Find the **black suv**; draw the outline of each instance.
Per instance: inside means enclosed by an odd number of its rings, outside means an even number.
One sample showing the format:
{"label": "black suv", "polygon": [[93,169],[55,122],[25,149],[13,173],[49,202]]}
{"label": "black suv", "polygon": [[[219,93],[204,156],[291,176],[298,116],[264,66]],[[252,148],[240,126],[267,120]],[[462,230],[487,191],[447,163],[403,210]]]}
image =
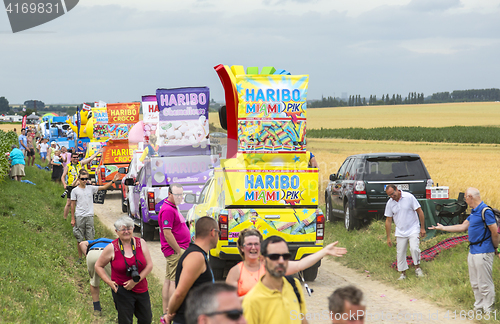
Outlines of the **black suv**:
{"label": "black suv", "polygon": [[426,168],[419,155],[408,153],[370,153],[350,156],[346,159],[336,174],[331,174],[329,183],[325,191],[326,213],[326,220],[333,220],[337,218],[344,218],[346,230],[351,230],[359,227],[372,219],[382,219],[388,198],[385,192],[386,185],[392,183],[402,190],[410,192],[418,199],[426,197],[426,186],[431,186],[433,182]]}

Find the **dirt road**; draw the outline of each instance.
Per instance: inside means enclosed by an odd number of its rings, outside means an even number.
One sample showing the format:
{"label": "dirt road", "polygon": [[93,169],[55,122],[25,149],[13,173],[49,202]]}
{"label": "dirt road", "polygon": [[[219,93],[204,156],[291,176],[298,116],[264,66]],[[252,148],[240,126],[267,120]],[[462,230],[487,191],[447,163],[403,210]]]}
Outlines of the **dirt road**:
{"label": "dirt road", "polygon": [[[309,323],[332,323],[327,312],[328,307],[327,298],[336,288],[350,284],[356,285],[364,291],[367,301],[366,323],[454,323],[458,320],[452,320],[444,318],[448,310],[437,307],[431,303],[414,297],[371,279],[367,274],[361,274],[332,260],[328,259],[322,261],[317,280],[308,284],[314,291],[311,297],[306,296],[306,301],[309,319]],[[119,191],[108,192],[104,205],[95,204],[94,209],[96,214],[105,225],[114,231],[113,222],[125,214],[121,212],[121,199]],[[165,260],[160,248],[160,243],[156,233],[155,241],[147,242],[154,264],[153,274],[163,281],[165,273]],[[448,316],[453,315],[449,311]]]}

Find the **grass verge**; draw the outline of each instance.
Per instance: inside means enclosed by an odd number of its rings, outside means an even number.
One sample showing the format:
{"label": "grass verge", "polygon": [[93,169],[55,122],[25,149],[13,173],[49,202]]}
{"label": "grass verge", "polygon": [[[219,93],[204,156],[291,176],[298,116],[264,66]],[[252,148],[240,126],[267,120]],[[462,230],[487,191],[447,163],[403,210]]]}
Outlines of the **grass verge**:
{"label": "grass verge", "polygon": [[[346,247],[349,252],[342,258],[338,258],[334,260],[363,273],[368,270],[371,278],[384,282],[411,294],[426,299],[452,311],[456,310],[458,315],[463,309],[467,312],[473,309],[474,297],[470,286],[467,263],[468,243],[462,243],[448,250],[440,252],[433,261],[422,262],[421,266],[425,274],[425,278],[417,278],[412,267],[407,271],[407,280],[398,281],[399,273],[389,266],[396,260],[396,247],[387,247],[384,221],[377,221],[360,230],[347,232],[342,221],[337,222],[331,222],[326,225],[326,243],[339,240],[339,246]],[[433,246],[446,238],[463,235],[462,233],[442,233],[427,241],[422,241],[419,246],[422,251]],[[493,268],[493,277],[497,291],[500,286],[500,259],[495,257]],[[500,312],[499,306],[500,300],[498,293],[496,299],[497,319]],[[394,235],[391,240],[395,242]],[[394,224],[392,233],[394,234]]]}
{"label": "grass verge", "polygon": [[365,128],[315,129],[308,130],[307,136],[311,138],[338,138],[364,140],[399,141],[426,142],[466,143],[479,143],[496,144],[500,143],[500,127],[471,126],[435,127],[386,127],[365,129]]}
{"label": "grass verge", "polygon": [[[63,221],[63,210],[66,200],[59,197],[64,189],[50,180],[51,173],[34,167],[25,167],[26,179],[36,183],[34,185],[8,180],[0,183],[0,265],[0,323],[115,323],[117,316],[109,287],[101,281],[100,290],[100,298],[104,316],[98,318],[93,316],[92,301],[89,288],[89,278],[85,262],[81,264],[77,263],[78,256],[70,220]],[[157,323],[162,312],[161,283],[151,274],[148,279],[153,311],[153,321]],[[103,226],[95,217],[96,237],[115,237],[112,232]]]}

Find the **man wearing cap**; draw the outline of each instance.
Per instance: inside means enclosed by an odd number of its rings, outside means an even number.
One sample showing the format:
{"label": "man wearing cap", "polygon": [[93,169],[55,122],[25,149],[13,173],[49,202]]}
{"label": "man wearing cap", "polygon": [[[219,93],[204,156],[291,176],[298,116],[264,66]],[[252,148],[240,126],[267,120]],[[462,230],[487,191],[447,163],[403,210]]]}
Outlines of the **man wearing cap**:
{"label": "man wearing cap", "polygon": [[48,150],[49,164],[50,166],[50,162],[53,160],[55,153],[56,150],[60,150],[58,149],[60,148],[56,141],[52,141],[50,146]]}
{"label": "man wearing cap", "polygon": [[[99,238],[99,239],[80,242],[80,249],[86,255],[87,267],[90,278],[90,290],[93,302],[94,310],[94,315],[101,316],[101,308],[99,294],[100,290],[99,289],[100,278],[95,270],[95,264],[105,247],[113,241],[107,238]],[[109,262],[105,268],[107,276],[111,278],[111,270]]]}

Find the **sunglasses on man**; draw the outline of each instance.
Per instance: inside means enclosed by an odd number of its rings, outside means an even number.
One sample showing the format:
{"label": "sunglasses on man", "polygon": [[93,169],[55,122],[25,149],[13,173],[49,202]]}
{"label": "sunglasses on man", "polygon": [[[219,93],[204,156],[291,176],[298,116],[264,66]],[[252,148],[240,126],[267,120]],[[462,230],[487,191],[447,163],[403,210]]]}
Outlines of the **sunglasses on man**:
{"label": "sunglasses on man", "polygon": [[290,253],[286,253],[282,254],[272,253],[274,254],[268,254],[264,256],[268,257],[270,260],[274,261],[278,261],[280,257],[283,257],[283,260],[286,261],[290,260],[291,256],[291,254]]}
{"label": "sunglasses on man", "polygon": [[84,178],[79,178],[83,181],[86,181],[90,179],[87,177]]}
{"label": "sunglasses on man", "polygon": [[240,319],[243,314],[243,310],[239,309],[235,309],[231,310],[214,312],[206,314],[205,315],[211,317],[209,316],[221,315],[225,315],[228,319],[232,320],[236,320]]}

